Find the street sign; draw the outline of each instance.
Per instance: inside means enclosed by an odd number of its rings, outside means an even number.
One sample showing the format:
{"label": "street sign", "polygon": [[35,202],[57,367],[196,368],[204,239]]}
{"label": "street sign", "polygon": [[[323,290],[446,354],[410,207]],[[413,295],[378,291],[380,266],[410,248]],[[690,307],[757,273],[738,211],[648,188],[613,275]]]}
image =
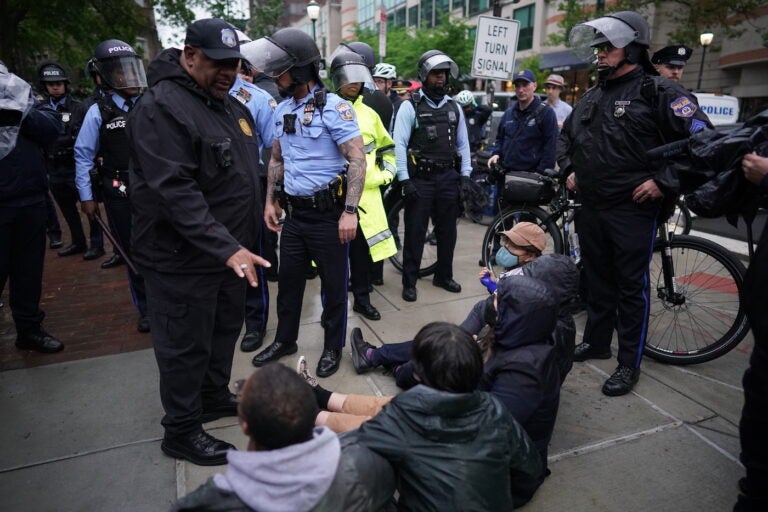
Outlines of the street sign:
{"label": "street sign", "polygon": [[511,80],[514,69],[515,57],[519,31],[520,21],[487,16],[478,16],[477,30],[471,76],[478,78],[486,78],[506,80]]}

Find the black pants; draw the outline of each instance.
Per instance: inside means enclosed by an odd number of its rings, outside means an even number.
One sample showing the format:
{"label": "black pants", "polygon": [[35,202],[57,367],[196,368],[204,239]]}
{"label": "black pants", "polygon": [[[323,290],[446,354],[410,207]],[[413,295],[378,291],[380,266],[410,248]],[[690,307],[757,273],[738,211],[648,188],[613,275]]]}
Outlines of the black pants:
{"label": "black pants", "polygon": [[215,403],[227,396],[235,347],[242,325],[244,312],[245,280],[238,278],[231,270],[208,274],[168,274],[142,268],[141,272],[145,278],[149,309],[149,316],[154,349],[160,375],[160,394],[165,413],[162,423],[168,436],[182,435],[201,429],[200,418],[203,402]]}
{"label": "black pants", "polygon": [[459,190],[460,174],[447,170],[428,179],[418,178],[410,179],[418,191],[419,198],[406,201],[404,209],[404,221],[405,225],[402,287],[416,287],[430,216],[434,224],[437,243],[437,268],[434,276],[435,280],[445,281],[453,278],[452,264],[457,235],[456,223],[459,211]]}
{"label": "black pants", "polygon": [[[62,183],[51,182],[49,186],[52,194],[70,230],[72,244],[84,247],[86,246],[86,239],[77,205],[79,201],[79,195],[74,183],[60,182]],[[103,235],[99,224],[94,220],[89,220],[90,248],[103,248]]]}
{"label": "black pants", "polygon": [[356,236],[349,244],[350,274],[351,289],[353,294],[355,304],[360,305],[370,305],[370,295],[368,290],[371,280],[371,269],[373,265],[370,254],[370,250],[365,237],[359,224],[358,225]]}
{"label": "black pants", "polygon": [[741,496],[735,510],[740,511],[766,510],[768,506],[768,316],[766,316],[766,304],[768,304],[768,224],[766,224],[757,249],[746,275],[743,300],[755,341],[749,367],[744,374],[743,381],[745,400],[739,427],[741,443],[741,461],[746,469],[746,499]]}
{"label": "black pants", "polygon": [[47,191],[45,199],[46,203],[46,232],[51,237],[56,237],[60,238],[62,234],[61,228],[57,213],[52,199],[50,194]]}
{"label": "black pants", "polygon": [[316,263],[321,281],[323,310],[322,317],[324,328],[324,349],[341,349],[345,344],[347,322],[348,244],[341,244],[339,240],[338,225],[341,209],[321,213],[316,210],[294,210],[283,225],[280,246],[280,261],[277,302],[278,323],[275,341],[289,344],[297,341],[306,281],[306,271],[312,260]]}
{"label": "black pants", "polygon": [[588,290],[587,320],[583,340],[600,349],[609,349],[614,329],[618,332],[619,347],[618,363],[633,368],[639,368],[646,337],[650,302],[649,291],[649,265],[656,233],[656,220],[658,208],[652,205],[640,205],[630,202],[611,208],[599,210],[587,205],[582,206],[575,221],[580,241],[585,283]]}
{"label": "black pants", "polygon": [[[120,194],[118,190],[112,186],[112,179],[103,179],[104,205],[110,220],[110,225],[113,229],[113,234],[122,248],[130,256],[131,224],[131,206],[129,198]],[[131,271],[130,267],[126,265],[131,293],[134,304],[141,316],[147,315],[147,302],[144,281],[142,276]]]}
{"label": "black pants", "polygon": [[[255,268],[257,273],[259,286],[255,288],[250,286],[246,286],[245,315],[246,332],[256,331],[265,332],[268,325],[270,297],[268,283],[266,276],[266,269],[258,264]],[[264,250],[265,232],[276,234],[268,230],[265,225],[262,225],[257,246],[254,250],[255,253],[267,259],[274,265],[276,265],[276,260],[270,260],[264,256]]]}
{"label": "black pants", "polygon": [[9,302],[17,333],[39,329],[45,313],[39,308],[42,285],[42,278],[45,249],[47,209],[45,201],[41,196],[39,203],[28,206],[0,206],[0,284],[9,281]]}

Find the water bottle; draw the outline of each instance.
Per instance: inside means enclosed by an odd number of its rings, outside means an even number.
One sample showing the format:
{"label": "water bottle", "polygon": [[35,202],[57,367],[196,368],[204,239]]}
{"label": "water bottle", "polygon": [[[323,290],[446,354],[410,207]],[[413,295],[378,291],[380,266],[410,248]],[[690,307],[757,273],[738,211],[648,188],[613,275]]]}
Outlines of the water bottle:
{"label": "water bottle", "polygon": [[581,257],[580,252],[580,248],[578,234],[575,232],[570,232],[569,236],[570,256],[574,263],[579,264]]}

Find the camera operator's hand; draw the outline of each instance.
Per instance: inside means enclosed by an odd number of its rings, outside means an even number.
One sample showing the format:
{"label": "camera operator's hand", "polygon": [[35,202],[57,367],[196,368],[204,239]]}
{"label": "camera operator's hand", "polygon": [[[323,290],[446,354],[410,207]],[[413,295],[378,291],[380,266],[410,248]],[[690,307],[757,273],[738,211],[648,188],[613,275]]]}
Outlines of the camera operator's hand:
{"label": "camera operator's hand", "polygon": [[419,198],[419,194],[416,186],[412,183],[410,179],[406,179],[401,181],[401,189],[403,197],[407,201],[414,200]]}
{"label": "camera operator's hand", "polygon": [[753,152],[744,156],[742,162],[742,166],[744,173],[746,179],[752,183],[760,185],[766,175],[768,175],[768,157],[762,157]]}

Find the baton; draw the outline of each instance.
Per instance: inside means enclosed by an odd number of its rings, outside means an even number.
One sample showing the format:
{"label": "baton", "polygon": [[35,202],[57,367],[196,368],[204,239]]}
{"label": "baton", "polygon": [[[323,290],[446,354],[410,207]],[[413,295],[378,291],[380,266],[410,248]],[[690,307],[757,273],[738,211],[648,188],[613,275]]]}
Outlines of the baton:
{"label": "baton", "polygon": [[124,259],[126,263],[130,269],[134,274],[138,275],[140,274],[137,270],[130,258],[126,252],[118,242],[115,237],[106,224],[101,218],[98,213],[93,213],[96,220],[109,240]]}

